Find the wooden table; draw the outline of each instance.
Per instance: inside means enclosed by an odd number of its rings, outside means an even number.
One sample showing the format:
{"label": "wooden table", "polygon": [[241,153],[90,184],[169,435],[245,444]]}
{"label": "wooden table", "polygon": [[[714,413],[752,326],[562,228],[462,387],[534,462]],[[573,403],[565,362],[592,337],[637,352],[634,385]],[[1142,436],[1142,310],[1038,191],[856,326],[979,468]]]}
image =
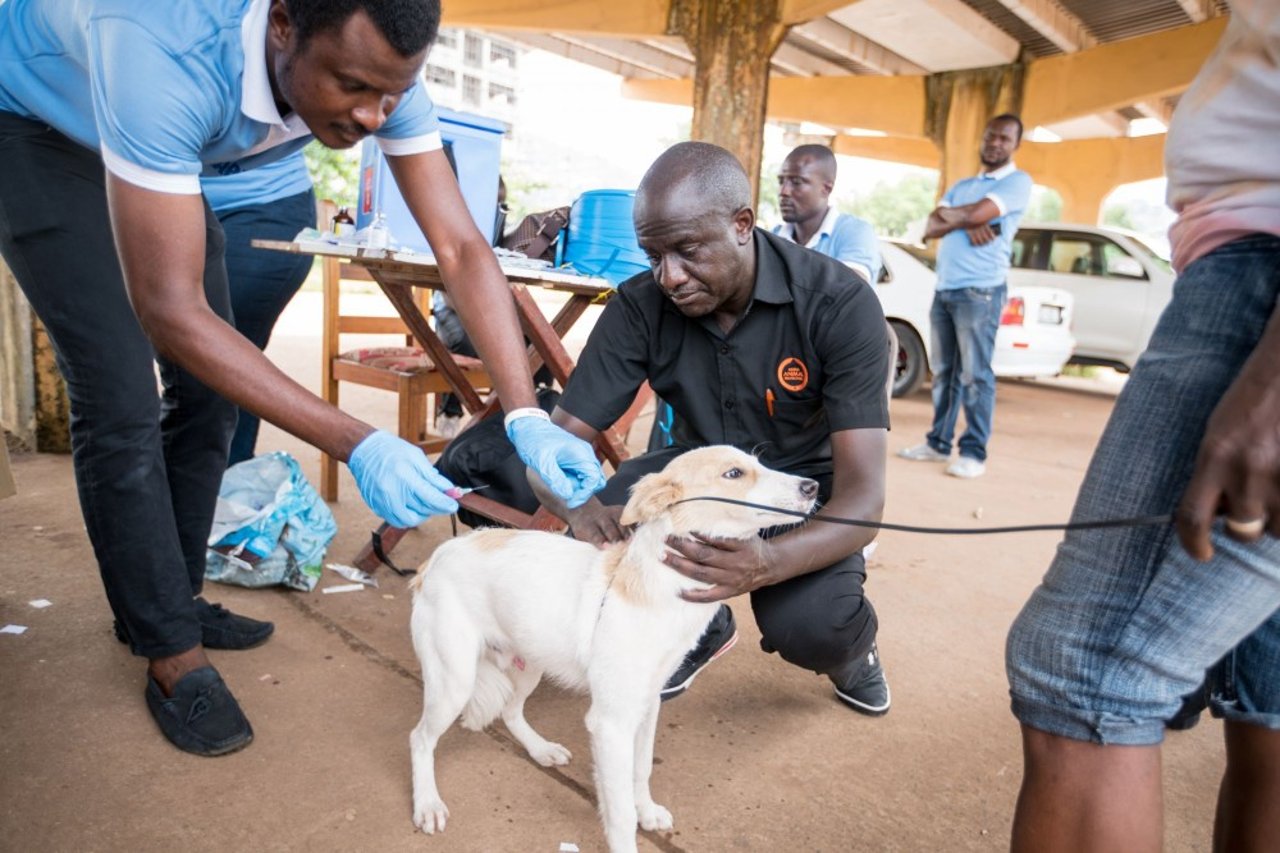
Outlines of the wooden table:
{"label": "wooden table", "polygon": [[[448,381],[475,424],[500,410],[496,394],[484,400],[431,326],[413,295],[413,288],[444,289],[439,267],[431,256],[419,253],[376,250],[318,240],[286,241],[252,240],[255,247],[341,259],[364,267],[385,294],[414,337]],[[606,301],[615,290],[605,279],[505,263],[499,257],[499,266],[509,283],[521,327],[531,343],[528,352],[531,374],[545,363],[555,379],[563,388],[575,365],[562,340],[590,305]],[[470,510],[507,526],[550,530],[563,529],[563,522],[541,509],[531,515],[473,493],[459,501]],[[650,396],[645,388],[625,415],[596,441],[597,454],[616,468],[627,456],[625,434]],[[569,297],[554,317],[549,321],[538,307],[529,288],[541,288],[565,294]],[[385,525],[379,531],[384,553],[396,544],[405,532]],[[368,570],[380,561],[368,546],[355,561],[358,566]]]}

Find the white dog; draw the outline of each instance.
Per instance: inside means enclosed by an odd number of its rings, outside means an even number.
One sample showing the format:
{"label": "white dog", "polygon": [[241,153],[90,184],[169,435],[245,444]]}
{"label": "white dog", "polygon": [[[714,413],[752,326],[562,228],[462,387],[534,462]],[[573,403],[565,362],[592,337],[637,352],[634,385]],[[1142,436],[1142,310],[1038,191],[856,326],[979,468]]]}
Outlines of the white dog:
{"label": "white dog", "polygon": [[768,470],[753,457],[731,447],[718,446],[689,451],[636,483],[620,520],[638,526],[628,541],[601,551],[590,544],[542,531],[481,530],[441,545],[417,577],[411,631],[424,679],[424,712],[410,739],[413,775],[414,823],[427,834],[445,829],[448,813],[435,780],[434,751],[439,738],[460,714],[464,728],[479,730],[499,716],[535,761],[545,766],[567,764],[570,752],[536,733],[523,716],[524,702],[544,675],[570,688],[589,690],[592,701],[585,720],[591,739],[598,801],[608,847],[613,853],[636,850],[636,826],[664,831],[673,827],[670,811],[653,801],[649,786],[660,689],[708,624],[719,605],[685,602],[679,592],[699,585],[662,563],[667,536],[697,533],[722,538],[748,539],[763,528],[794,521],[789,515],[715,502],[677,503],[698,496],[725,497],[793,511],[811,512],[818,489],[817,482]]}

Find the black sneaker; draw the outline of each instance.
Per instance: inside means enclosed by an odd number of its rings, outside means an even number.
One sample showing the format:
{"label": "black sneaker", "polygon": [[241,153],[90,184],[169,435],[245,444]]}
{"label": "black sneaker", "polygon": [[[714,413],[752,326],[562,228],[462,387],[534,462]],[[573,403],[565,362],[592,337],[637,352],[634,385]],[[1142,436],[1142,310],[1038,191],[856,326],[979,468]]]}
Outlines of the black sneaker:
{"label": "black sneaker", "polygon": [[[220,605],[198,597],[195,601],[197,618],[202,628],[202,645],[207,648],[226,650],[241,650],[254,647],[266,641],[274,632],[274,624],[268,621],[261,621],[233,613]],[[129,636],[123,625],[117,619],[114,623],[115,636],[122,643],[129,644]]]}
{"label": "black sneaker", "polygon": [[722,604],[695,645],[660,692],[660,699],[664,701],[674,698],[685,692],[699,673],[711,662],[729,650],[737,642],[738,636],[732,611],[728,606]]}
{"label": "black sneaker", "polygon": [[888,713],[891,703],[891,696],[878,653],[878,648],[874,645],[865,657],[838,673],[829,676],[833,683],[836,698],[856,712],[869,716],[877,717]]}
{"label": "black sneaker", "polygon": [[156,681],[149,676],[145,694],[148,708],[166,738],[178,748],[193,754],[210,757],[224,755],[248,746],[253,741],[253,731],[234,697],[214,668],[206,666],[187,673],[174,685],[173,696],[167,698]]}

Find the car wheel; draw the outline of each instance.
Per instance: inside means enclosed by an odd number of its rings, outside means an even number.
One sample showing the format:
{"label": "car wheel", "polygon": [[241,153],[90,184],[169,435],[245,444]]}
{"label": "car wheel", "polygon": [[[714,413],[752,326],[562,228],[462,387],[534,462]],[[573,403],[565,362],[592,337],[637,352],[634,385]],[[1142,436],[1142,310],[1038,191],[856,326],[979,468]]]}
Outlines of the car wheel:
{"label": "car wheel", "polygon": [[920,338],[914,330],[905,324],[891,321],[890,325],[897,337],[898,343],[892,394],[895,398],[908,395],[918,390],[922,385],[927,374],[927,358],[924,346]]}

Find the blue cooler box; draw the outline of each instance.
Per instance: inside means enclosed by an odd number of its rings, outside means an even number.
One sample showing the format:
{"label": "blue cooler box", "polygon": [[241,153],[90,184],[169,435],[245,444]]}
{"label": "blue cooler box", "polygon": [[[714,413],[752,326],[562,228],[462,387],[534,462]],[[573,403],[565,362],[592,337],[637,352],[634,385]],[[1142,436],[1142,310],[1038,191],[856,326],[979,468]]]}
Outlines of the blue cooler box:
{"label": "blue cooler box", "polygon": [[[455,171],[465,203],[480,232],[492,243],[497,213],[497,198],[500,167],[501,145],[505,127],[501,122],[477,115],[437,108],[442,140]],[[400,246],[431,254],[430,246],[407,208],[379,146],[373,138],[366,138],[362,144],[357,229],[370,225],[378,211],[383,213],[392,238]]]}
{"label": "blue cooler box", "polygon": [[633,276],[649,269],[648,259],[638,244],[633,222],[634,190],[620,189],[601,189],[584,192],[571,206],[563,252],[563,260],[582,273],[605,278],[615,286]]}

